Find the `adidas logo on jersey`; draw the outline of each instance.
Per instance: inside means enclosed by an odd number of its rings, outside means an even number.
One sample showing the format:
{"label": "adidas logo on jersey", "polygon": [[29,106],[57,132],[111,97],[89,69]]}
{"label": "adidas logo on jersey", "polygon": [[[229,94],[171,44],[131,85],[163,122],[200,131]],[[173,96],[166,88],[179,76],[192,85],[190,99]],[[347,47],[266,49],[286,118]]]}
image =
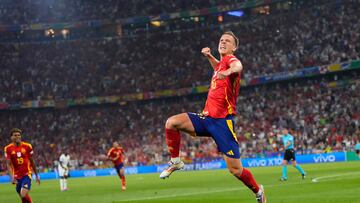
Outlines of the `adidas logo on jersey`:
{"label": "adidas logo on jersey", "polygon": [[229,151],[225,154],[229,155],[232,155],[233,157],[234,154],[232,150]]}

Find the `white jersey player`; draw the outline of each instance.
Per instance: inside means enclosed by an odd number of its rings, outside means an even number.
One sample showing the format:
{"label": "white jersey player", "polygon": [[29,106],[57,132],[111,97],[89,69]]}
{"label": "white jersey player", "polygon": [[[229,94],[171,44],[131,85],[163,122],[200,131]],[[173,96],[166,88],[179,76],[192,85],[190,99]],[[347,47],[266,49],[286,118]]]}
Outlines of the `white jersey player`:
{"label": "white jersey player", "polygon": [[58,171],[60,180],[60,187],[61,191],[65,191],[68,190],[67,185],[67,180],[69,173],[69,167],[70,157],[68,153],[62,153],[59,159]]}

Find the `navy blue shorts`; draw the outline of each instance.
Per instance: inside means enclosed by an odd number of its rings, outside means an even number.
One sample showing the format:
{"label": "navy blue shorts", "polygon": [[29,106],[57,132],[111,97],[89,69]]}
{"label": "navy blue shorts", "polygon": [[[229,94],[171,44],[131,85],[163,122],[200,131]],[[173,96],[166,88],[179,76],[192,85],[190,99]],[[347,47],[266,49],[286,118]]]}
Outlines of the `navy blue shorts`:
{"label": "navy blue shorts", "polygon": [[30,177],[26,175],[27,176],[22,177],[21,179],[17,179],[16,191],[20,194],[21,188],[23,188],[29,190],[31,189],[31,179]]}
{"label": "navy blue shorts", "polygon": [[287,160],[288,162],[291,161],[296,161],[295,154],[295,150],[293,149],[286,149],[285,153],[284,154],[284,160]]}
{"label": "navy blue shorts", "polygon": [[240,158],[240,154],[239,147],[234,129],[235,124],[233,116],[228,116],[225,118],[216,118],[206,117],[201,114],[192,113],[188,113],[190,119],[195,129],[196,136],[212,137],[217,145],[219,151],[231,158]]}
{"label": "navy blue shorts", "polygon": [[120,174],[120,170],[124,167],[124,164],[122,163],[116,166],[115,167],[115,168],[118,174],[119,172]]}

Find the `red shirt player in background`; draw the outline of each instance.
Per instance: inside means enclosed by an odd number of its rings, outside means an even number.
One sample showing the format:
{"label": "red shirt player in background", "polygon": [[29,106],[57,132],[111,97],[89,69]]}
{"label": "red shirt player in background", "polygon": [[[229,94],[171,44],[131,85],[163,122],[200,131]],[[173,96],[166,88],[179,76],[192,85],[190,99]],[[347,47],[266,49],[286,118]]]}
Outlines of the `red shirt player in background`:
{"label": "red shirt player in background", "polygon": [[112,160],[113,163],[117,173],[122,182],[122,190],[125,191],[126,189],[126,183],[124,169],[124,163],[123,165],[124,159],[124,151],[122,147],[120,147],[118,142],[114,142],[113,145],[113,147],[109,150],[107,155],[108,159]]}
{"label": "red shirt player in background", "polygon": [[16,190],[20,197],[23,203],[32,203],[32,201],[28,193],[29,193],[31,187],[32,169],[36,176],[36,182],[40,185],[40,180],[37,171],[36,166],[32,157],[33,155],[33,149],[31,144],[21,141],[21,136],[22,130],[15,128],[10,131],[10,134],[12,143],[11,143],[4,148],[5,156],[7,162],[8,172],[10,176],[12,184],[16,184]]}
{"label": "red shirt player in background", "polygon": [[184,163],[180,160],[179,153],[180,141],[181,139],[180,130],[193,136],[203,136],[212,137],[217,145],[219,151],[224,154],[224,158],[230,173],[243,182],[248,188],[252,190],[256,197],[257,203],[266,203],[265,193],[262,185],[258,185],[250,171],[242,166],[240,159],[240,154],[239,147],[236,135],[234,131],[234,118],[236,114],[236,104],[240,86],[240,80],[241,72],[243,68],[240,60],[233,55],[238,47],[239,41],[232,31],[222,33],[218,46],[218,51],[220,55],[220,61],[215,58],[211,53],[208,47],[202,49],[202,54],[207,57],[214,71],[209,90],[207,99],[204,110],[201,114],[189,113],[183,113],[170,117],[165,124],[166,141],[171,157],[169,165],[159,176],[163,179],[169,177],[171,173],[184,167]]}

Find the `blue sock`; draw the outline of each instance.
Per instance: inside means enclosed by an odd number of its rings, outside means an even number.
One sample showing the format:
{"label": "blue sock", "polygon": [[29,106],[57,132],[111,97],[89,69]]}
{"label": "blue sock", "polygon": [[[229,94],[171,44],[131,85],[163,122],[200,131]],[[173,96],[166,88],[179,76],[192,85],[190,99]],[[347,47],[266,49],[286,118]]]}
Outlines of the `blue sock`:
{"label": "blue sock", "polygon": [[282,178],[287,179],[287,166],[283,166],[282,171]]}
{"label": "blue sock", "polygon": [[300,172],[300,173],[305,175],[305,174],[304,170],[299,166],[301,165],[296,164],[295,168]]}

